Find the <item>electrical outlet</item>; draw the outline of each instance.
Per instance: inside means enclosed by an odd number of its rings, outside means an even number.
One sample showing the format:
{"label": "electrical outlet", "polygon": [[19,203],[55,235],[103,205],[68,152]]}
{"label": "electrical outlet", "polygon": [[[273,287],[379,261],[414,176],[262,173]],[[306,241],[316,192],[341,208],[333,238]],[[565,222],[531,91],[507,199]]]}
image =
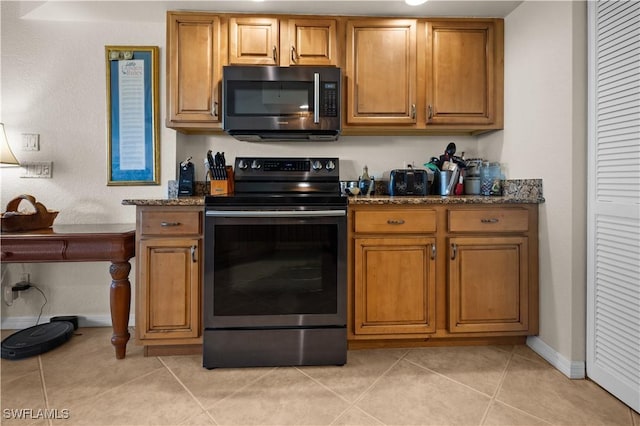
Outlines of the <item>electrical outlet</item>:
{"label": "electrical outlet", "polygon": [[5,303],[8,307],[12,305],[14,300],[18,297],[18,293],[12,291],[12,286],[10,285],[4,285],[3,288],[3,299]]}

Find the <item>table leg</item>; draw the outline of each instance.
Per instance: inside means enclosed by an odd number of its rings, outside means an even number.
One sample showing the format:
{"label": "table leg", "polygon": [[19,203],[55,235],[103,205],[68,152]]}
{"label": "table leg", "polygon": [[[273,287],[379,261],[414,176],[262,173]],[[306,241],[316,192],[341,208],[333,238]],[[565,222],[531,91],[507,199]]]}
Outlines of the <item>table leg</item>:
{"label": "table leg", "polygon": [[115,347],[117,360],[125,358],[126,352],[126,345],[130,337],[128,330],[131,294],[131,288],[129,278],[129,274],[131,267],[130,262],[113,262],[110,266],[110,273],[112,278],[112,282],[110,288],[110,304],[113,333],[111,341]]}

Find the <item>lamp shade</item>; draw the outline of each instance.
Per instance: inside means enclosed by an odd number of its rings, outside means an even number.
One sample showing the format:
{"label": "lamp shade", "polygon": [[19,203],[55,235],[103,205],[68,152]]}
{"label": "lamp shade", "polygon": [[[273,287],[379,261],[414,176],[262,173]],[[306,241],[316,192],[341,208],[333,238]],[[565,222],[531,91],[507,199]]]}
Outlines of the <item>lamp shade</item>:
{"label": "lamp shade", "polygon": [[0,123],[0,164],[5,165],[9,165],[18,166],[19,163],[12,151],[8,143],[3,123]]}

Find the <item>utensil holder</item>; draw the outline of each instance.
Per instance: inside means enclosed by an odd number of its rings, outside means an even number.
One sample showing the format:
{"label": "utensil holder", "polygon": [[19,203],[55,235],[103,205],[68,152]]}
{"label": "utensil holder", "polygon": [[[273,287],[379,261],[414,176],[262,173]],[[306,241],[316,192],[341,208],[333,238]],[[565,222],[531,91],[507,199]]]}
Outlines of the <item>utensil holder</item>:
{"label": "utensil holder", "polygon": [[210,195],[226,195],[233,194],[234,190],[234,174],[232,166],[226,166],[226,173],[227,179],[221,180],[210,179]]}

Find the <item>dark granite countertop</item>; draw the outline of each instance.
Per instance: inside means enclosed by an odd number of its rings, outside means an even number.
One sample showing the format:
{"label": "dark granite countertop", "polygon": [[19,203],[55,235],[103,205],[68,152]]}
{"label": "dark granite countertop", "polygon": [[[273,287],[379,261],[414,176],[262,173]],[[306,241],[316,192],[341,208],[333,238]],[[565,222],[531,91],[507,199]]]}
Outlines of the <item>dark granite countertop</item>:
{"label": "dark granite countertop", "polygon": [[[437,195],[421,196],[391,196],[387,195],[371,196],[361,196],[349,197],[349,205],[374,205],[397,204],[403,205],[431,204],[539,204],[545,201],[542,195],[542,179],[527,179],[525,180],[505,180],[503,196],[462,195],[458,196],[441,196]],[[171,197],[164,199],[126,199],[122,201],[122,205],[149,206],[204,206],[204,195],[199,196],[179,197]]]}

